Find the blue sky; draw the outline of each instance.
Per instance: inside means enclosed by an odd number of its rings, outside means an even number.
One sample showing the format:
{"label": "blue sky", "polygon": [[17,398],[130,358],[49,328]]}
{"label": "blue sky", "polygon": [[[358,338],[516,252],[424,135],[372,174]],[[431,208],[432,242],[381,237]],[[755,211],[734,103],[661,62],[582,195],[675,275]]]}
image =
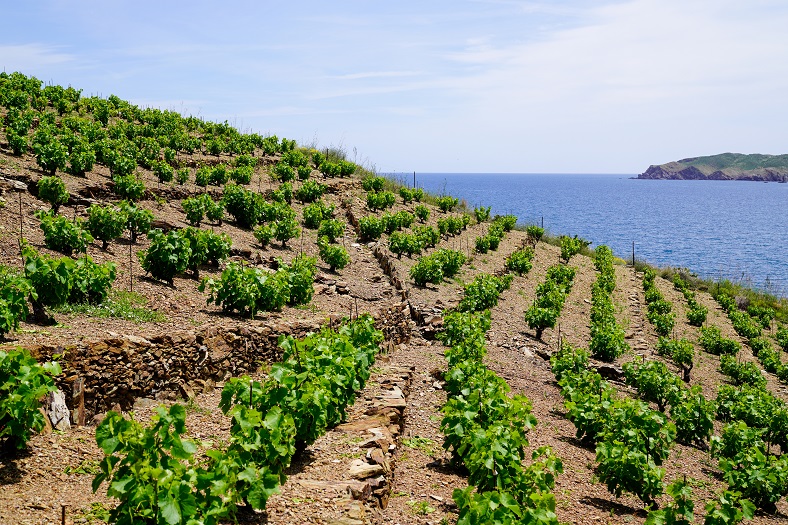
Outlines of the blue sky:
{"label": "blue sky", "polygon": [[233,123],[241,129],[296,139],[300,144],[342,147],[355,160],[381,172],[581,172],[638,173],[655,164],[692,156],[727,152],[786,154],[785,124],[788,120],[788,3],[781,0],[596,0],[532,1],[496,0],[415,2],[343,1],[264,2],[40,0],[5,4],[2,9],[0,69],[34,75],[43,81],[82,88],[86,94],[117,95],[132,102]]}

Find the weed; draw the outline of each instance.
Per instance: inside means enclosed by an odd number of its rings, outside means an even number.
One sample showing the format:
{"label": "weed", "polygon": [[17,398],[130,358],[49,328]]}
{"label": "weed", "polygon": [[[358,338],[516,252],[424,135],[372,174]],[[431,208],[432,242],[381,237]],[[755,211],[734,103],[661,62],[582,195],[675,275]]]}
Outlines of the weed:
{"label": "weed", "polygon": [[65,314],[79,314],[101,318],[115,318],[127,320],[137,323],[156,322],[162,322],[166,320],[166,316],[160,312],[153,311],[146,307],[147,299],[140,294],[132,292],[113,290],[109,298],[99,305],[93,305],[85,303],[79,304],[67,304],[52,308],[53,312]]}
{"label": "weed", "polygon": [[187,412],[192,413],[196,413],[205,415],[209,415],[213,412],[209,409],[201,406],[196,402],[194,398],[190,398],[186,404],[185,403],[185,408]]}
{"label": "weed", "polygon": [[90,524],[99,523],[106,523],[109,518],[109,511],[102,503],[98,502],[91,503],[89,508],[84,508],[74,513],[73,517],[75,522],[82,521],[80,522]]}
{"label": "weed", "polygon": [[416,515],[425,516],[435,512],[436,509],[430,505],[427,501],[418,501],[412,500],[407,502],[411,509],[412,513]]}
{"label": "weed", "polygon": [[435,442],[431,439],[423,437],[417,436],[413,436],[415,437],[404,439],[401,443],[408,448],[417,449],[429,455],[433,454],[435,450]]}
{"label": "weed", "polygon": [[100,473],[100,469],[98,461],[93,459],[87,459],[82,461],[79,465],[75,467],[67,466],[64,470],[64,474],[84,474],[95,475]]}

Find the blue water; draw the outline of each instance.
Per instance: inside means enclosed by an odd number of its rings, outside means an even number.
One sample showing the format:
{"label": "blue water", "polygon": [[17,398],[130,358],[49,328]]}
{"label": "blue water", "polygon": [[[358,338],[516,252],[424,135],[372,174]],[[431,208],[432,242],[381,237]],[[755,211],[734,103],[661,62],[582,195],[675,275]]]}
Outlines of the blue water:
{"label": "blue water", "polygon": [[[466,200],[469,206],[492,206],[492,214],[515,214],[521,223],[542,224],[552,234],[576,235],[592,241],[593,245],[606,244],[620,257],[631,259],[633,240],[636,258],[661,266],[685,267],[704,277],[741,281],[783,296],[788,295],[788,184],[736,181],[657,181],[632,179],[632,175],[544,174],[464,174],[430,173],[416,175],[417,185],[435,194],[446,193]],[[412,185],[412,174],[393,176]]]}

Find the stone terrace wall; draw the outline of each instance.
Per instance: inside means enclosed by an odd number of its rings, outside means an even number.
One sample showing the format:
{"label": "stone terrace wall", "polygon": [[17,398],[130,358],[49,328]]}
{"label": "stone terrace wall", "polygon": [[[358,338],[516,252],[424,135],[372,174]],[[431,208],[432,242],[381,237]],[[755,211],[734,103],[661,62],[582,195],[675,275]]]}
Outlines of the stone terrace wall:
{"label": "stone terrace wall", "polygon": [[[231,377],[253,372],[261,365],[278,361],[282,357],[277,342],[281,334],[301,338],[322,328],[320,321],[276,322],[261,324],[245,323],[232,326],[212,326],[196,331],[186,331],[144,338],[138,336],[113,334],[111,338],[68,346],[40,345],[27,348],[38,360],[50,360],[54,354],[65,354],[59,359],[64,373],[56,378],[59,388],[64,392],[69,409],[75,409],[78,400],[74,387],[78,379],[84,380],[84,405],[87,420],[114,407],[129,411],[138,398],[172,399],[193,397],[197,393],[212,390],[215,384]],[[385,333],[388,345],[407,342],[410,333],[408,304],[398,302],[375,315],[377,327]]]}

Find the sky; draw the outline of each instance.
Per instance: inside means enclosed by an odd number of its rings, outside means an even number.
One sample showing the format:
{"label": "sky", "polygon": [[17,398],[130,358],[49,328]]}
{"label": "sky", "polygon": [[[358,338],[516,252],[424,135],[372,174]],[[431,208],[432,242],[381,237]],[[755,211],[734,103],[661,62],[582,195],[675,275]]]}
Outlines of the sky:
{"label": "sky", "polygon": [[233,124],[241,130],[296,139],[300,145],[344,148],[349,159],[381,172],[642,173],[649,165],[724,152],[786,154],[785,127],[788,117],[788,3],[783,0],[579,0],[535,1],[500,0],[368,1],[202,1],[38,0],[4,4],[0,24],[0,69],[33,75],[47,83],[82,88],[85,95],[115,95],[141,106],[151,106]]}

